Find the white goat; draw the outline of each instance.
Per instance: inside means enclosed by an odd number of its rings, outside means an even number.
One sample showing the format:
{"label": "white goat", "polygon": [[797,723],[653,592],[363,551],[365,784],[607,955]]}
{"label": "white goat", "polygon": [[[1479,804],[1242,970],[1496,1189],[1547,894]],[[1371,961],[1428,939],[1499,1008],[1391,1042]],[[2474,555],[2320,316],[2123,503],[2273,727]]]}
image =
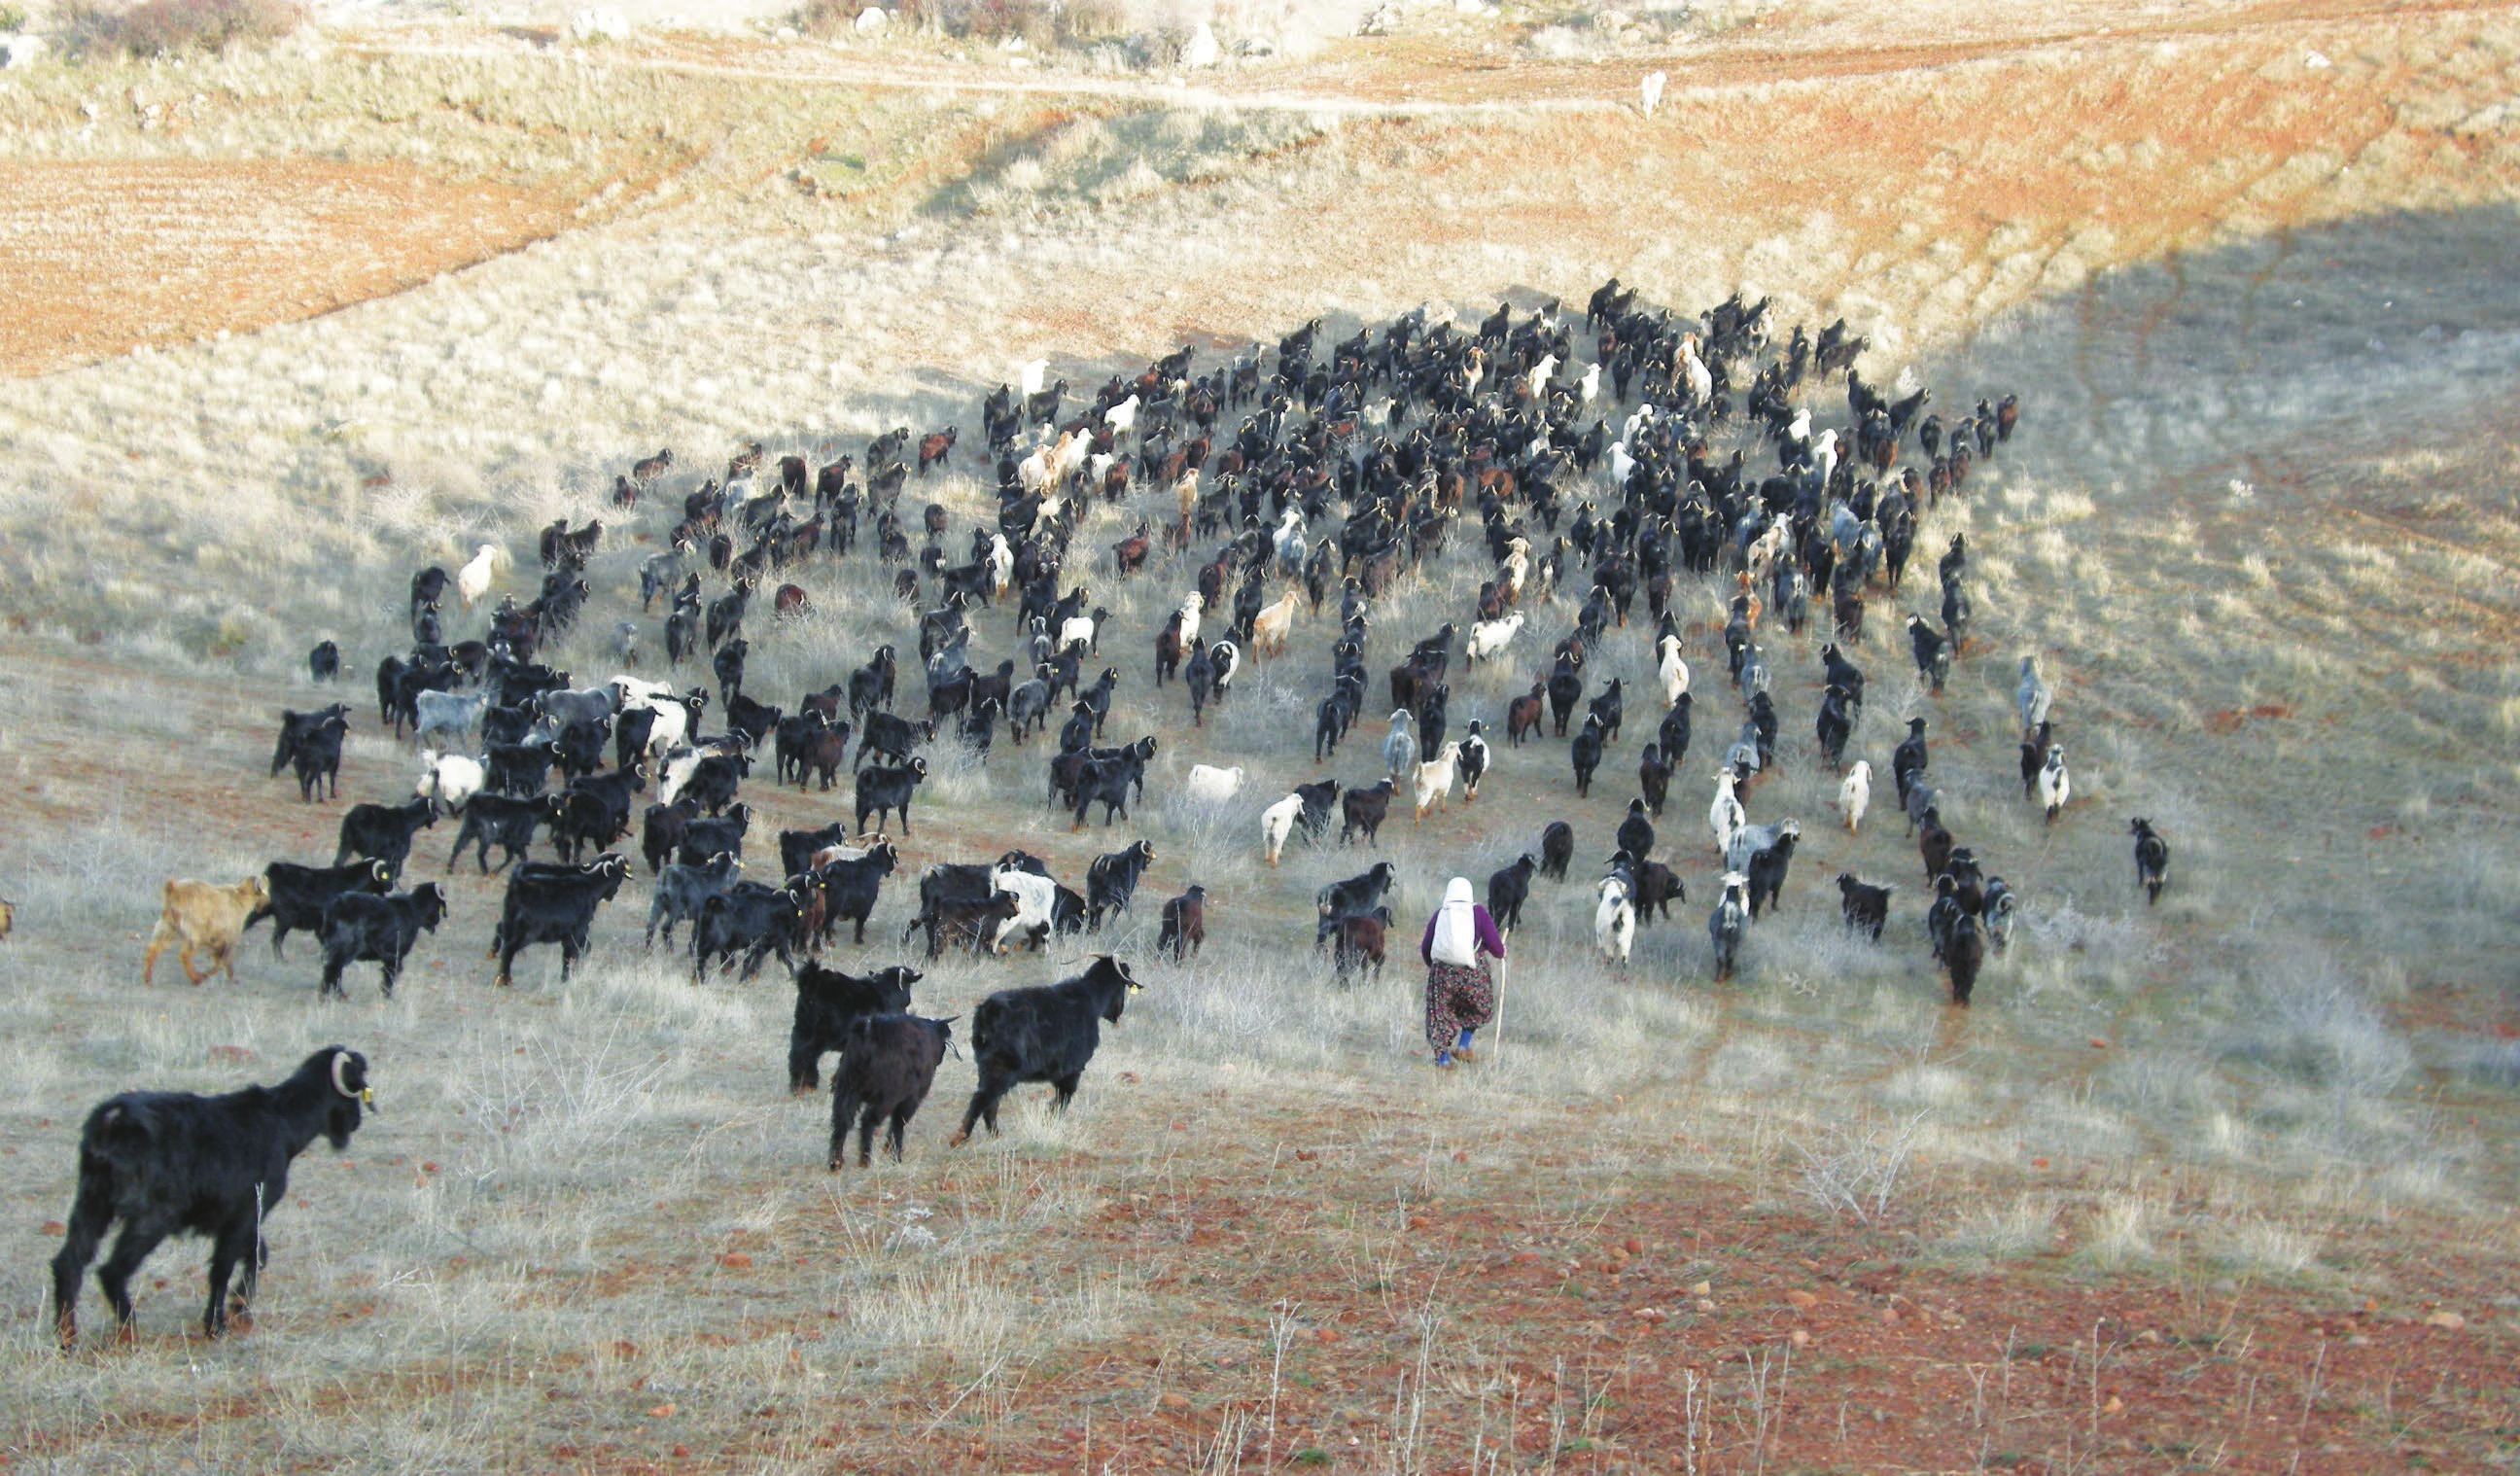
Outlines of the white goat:
{"label": "white goat", "polygon": [[2058,743],[2049,747],[2044,767],[2040,770],[2037,781],[2038,797],[2045,810],[2046,823],[2052,824],[2058,813],[2071,799],[2071,782],[2066,768],[2064,744]]}
{"label": "white goat", "polygon": [[1474,622],[1465,645],[1465,665],[1474,665],[1483,658],[1492,658],[1505,649],[1523,625],[1525,617],[1521,610],[1512,610],[1501,620]]}
{"label": "white goat", "polygon": [[1667,708],[1678,704],[1679,698],[1689,691],[1690,671],[1682,654],[1682,643],[1677,635],[1664,635],[1657,643],[1659,655],[1658,670]]}
{"label": "white goat", "polygon": [[1530,564],[1530,546],[1527,539],[1517,536],[1508,542],[1506,555],[1501,564],[1504,586],[1508,599],[1519,600],[1526,581]]}
{"label": "white goat", "polygon": [[1204,606],[1204,596],[1194,591],[1185,599],[1180,607],[1181,621],[1180,639],[1186,651],[1197,640],[1201,624],[1201,612]]}
{"label": "white goat", "polygon": [[486,768],[481,760],[459,754],[442,754],[435,750],[425,749],[419,754],[424,768],[414,791],[415,797],[434,797],[442,810],[460,811],[468,801],[485,786]]}
{"label": "white goat", "polygon": [[1627,882],[1616,874],[1601,879],[1595,922],[1596,951],[1604,962],[1625,965],[1628,962],[1636,927],[1636,914]]}
{"label": "white goat", "polygon": [[1709,812],[1709,823],[1719,854],[1729,854],[1733,837],[1746,824],[1746,812],[1735,794],[1734,774],[1729,768],[1719,773],[1715,797]]}
{"label": "white goat", "polygon": [[1692,333],[1684,336],[1682,345],[1684,357],[1682,368],[1689,382],[1692,403],[1705,404],[1713,398],[1713,387],[1711,372],[1700,360],[1697,350],[1697,335]]}
{"label": "white goat", "polygon": [[992,889],[1009,893],[1017,899],[1017,913],[1000,924],[993,945],[993,954],[1004,956],[1014,940],[1022,939],[1037,952],[1045,948],[1051,934],[1056,884],[1048,878],[1014,868],[998,868],[991,872]]}
{"label": "white goat", "polygon": [[1280,524],[1273,534],[1273,548],[1280,569],[1289,573],[1299,573],[1308,551],[1304,534],[1304,518],[1300,508],[1290,505],[1284,512]]}
{"label": "white goat", "polygon": [[1662,99],[1667,82],[1667,74],[1660,69],[1643,76],[1641,83],[1641,101],[1643,115],[1648,119],[1654,115]]}
{"label": "white goat", "polygon": [[991,534],[988,559],[992,574],[994,598],[1003,598],[1008,591],[1014,560],[1010,545],[1003,534]]}
{"label": "white goat", "polygon": [[1544,355],[1533,367],[1527,379],[1526,389],[1530,397],[1536,399],[1540,398],[1553,379],[1559,363],[1558,357],[1554,353]]}
{"label": "white goat", "polygon": [[1067,617],[1061,624],[1058,642],[1058,649],[1063,650],[1072,646],[1092,647],[1096,639],[1097,627],[1095,619],[1089,615],[1081,614]]}
{"label": "white goat", "polygon": [[1254,618],[1252,630],[1254,649],[1276,655],[1284,653],[1293,621],[1299,607],[1299,595],[1290,591],[1278,600],[1263,607]]}
{"label": "white goat", "polygon": [[1289,794],[1263,812],[1261,818],[1261,831],[1265,861],[1273,868],[1278,867],[1284,844],[1302,812],[1302,796]]}
{"label": "white goat", "polygon": [[635,707],[659,708],[666,705],[679,705],[680,697],[670,683],[647,681],[624,673],[616,673],[605,684],[616,689],[618,693],[618,707],[625,711]]}
{"label": "white goat", "polygon": [[1842,782],[1839,799],[1847,827],[1851,833],[1859,832],[1861,820],[1868,809],[1871,770],[1868,761],[1858,760],[1851,768]]}
{"label": "white goat", "polygon": [[1195,803],[1220,803],[1231,799],[1238,791],[1244,777],[1244,770],[1240,765],[1228,769],[1199,764],[1191,768],[1184,786],[1185,796]]}
{"label": "white goat", "polygon": [[1417,766],[1415,787],[1415,820],[1421,820],[1431,805],[1437,808],[1448,808],[1449,794],[1457,779],[1461,745],[1458,741],[1446,741],[1433,757]]}
{"label": "white goat", "polygon": [[491,586],[494,566],[499,557],[499,551],[494,545],[483,543],[471,561],[462,566],[457,575],[457,589],[465,608],[470,609],[485,597]]}

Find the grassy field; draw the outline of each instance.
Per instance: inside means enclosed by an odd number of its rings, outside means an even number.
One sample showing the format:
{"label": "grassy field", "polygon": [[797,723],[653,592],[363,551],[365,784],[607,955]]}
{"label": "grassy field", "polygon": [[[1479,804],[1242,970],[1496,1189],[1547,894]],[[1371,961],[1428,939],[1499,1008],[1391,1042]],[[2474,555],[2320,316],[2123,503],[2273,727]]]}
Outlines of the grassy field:
{"label": "grassy field", "polygon": [[[21,1270],[0,1326],[0,1450],[14,1469],[1353,1471],[2504,1470],[2520,1457],[2511,1377],[2520,1009],[2520,300],[2507,11],[2095,5],[2007,23],[1954,9],[1945,48],[1821,5],[1651,42],[1542,18],[1412,17],[1397,32],[1191,86],[1054,66],[1022,71],[916,38],[890,51],[652,36],[624,46],[542,49],[493,32],[405,30],[214,60],[10,72],[0,97],[0,1256]],[[856,453],[877,431],[962,425],[959,470],[911,491],[944,505],[958,549],[987,508],[978,399],[1036,354],[1076,384],[1191,341],[1208,361],[1319,314],[1343,333],[1431,300],[1467,321],[1611,274],[1691,312],[1740,287],[1870,334],[1876,381],[1912,375],[1948,415],[2011,391],[2023,429],[1918,540],[1919,564],[1968,533],[1978,638],[1934,698],[1907,661],[1902,608],[1928,609],[1930,572],[1871,604],[1871,699],[1852,747],[1874,764],[1876,797],[1859,836],[1811,739],[1818,634],[1762,633],[1778,672],[1783,771],[1753,791],[1806,831],[1783,909],[1752,934],[1736,980],[1709,982],[1716,865],[1703,819],[1739,705],[1722,687],[1723,585],[1683,583],[1697,737],[1658,830],[1689,900],[1641,934],[1633,964],[1590,956],[1590,883],[1658,709],[1642,629],[1603,653],[1630,690],[1629,735],[1579,802],[1562,739],[1507,749],[1477,805],[1382,831],[1415,920],[1450,873],[1482,877],[1567,818],[1575,880],[1538,885],[1487,1059],[1439,1076],[1421,1065],[1418,972],[1337,988],[1305,951],[1312,893],[1376,859],[1360,847],[1258,857],[1256,817],[1294,782],[1378,776],[1379,721],[1317,770],[1327,622],[1301,622],[1214,722],[1150,678],[1151,640],[1190,561],[1121,581],[1102,550],[1167,496],[1100,512],[1075,562],[1122,675],[1113,738],[1164,745],[1131,822],[1075,835],[1043,802],[1039,755],[940,753],[904,855],[915,864],[1032,849],[1073,885],[1095,854],[1149,838],[1159,853],[1133,920],[1099,946],[1148,984],[1056,1118],[1021,1094],[1002,1139],[945,1147],[970,1067],[950,1060],[905,1165],[822,1170],[828,1112],[783,1091],[789,990],[777,976],[693,985],[684,962],[642,952],[645,881],[602,918],[583,969],[527,954],[504,995],[482,960],[499,882],[443,871],[448,826],[423,833],[413,873],[455,899],[394,1000],[316,1006],[314,950],[250,944],[238,982],[141,991],[136,974],[160,881],[329,857],[338,813],[262,779],[275,710],[328,699],[304,677],[316,639],[345,651],[344,800],[400,798],[417,770],[373,718],[365,673],[401,644],[409,571],[502,544],[526,594],[534,529],[604,516],[595,602],[556,662],[599,681],[679,493],[739,447]],[[69,1200],[76,1124],[112,1091],[269,1080],[339,1040],[375,1059],[383,1109],[344,1154],[300,1159],[250,1334],[215,1346],[196,1326],[199,1248],[161,1251],[139,1286],[142,1338],[62,1358],[47,1336],[45,1266]],[[1889,796],[1888,751],[1914,714],[1956,828],[2024,898],[2022,936],[1956,1012],[1925,950],[1922,881]],[[796,574],[814,618],[752,630],[750,690],[784,705],[916,631],[864,554]],[[2052,828],[2015,783],[2010,690],[2035,651],[2056,689],[2078,801]],[[1449,618],[1487,572],[1470,538],[1375,611],[1377,669]],[[1573,604],[1538,611],[1496,666],[1455,672],[1453,719],[1500,721]],[[940,963],[919,1008],[965,1016],[989,990],[1072,968],[1078,954]],[[1183,967],[1151,951],[1154,903],[1195,880],[1216,897],[1206,953]],[[518,203],[445,233],[372,205],[325,212],[351,189]],[[114,270],[59,248],[64,232],[207,227]],[[663,444],[685,472],[628,526],[607,506],[611,474]],[[1836,921],[1841,870],[1902,888],[1882,945]],[[2179,848],[2156,910],[2134,887],[2126,818],[2157,819]],[[846,788],[773,792],[754,840],[846,814]],[[1191,762],[1245,765],[1245,792],[1216,808],[1176,798]],[[904,958],[899,887],[844,967]],[[1639,74],[1670,72],[1651,121],[1630,101]],[[975,663],[994,665],[1008,617],[983,620]]]}

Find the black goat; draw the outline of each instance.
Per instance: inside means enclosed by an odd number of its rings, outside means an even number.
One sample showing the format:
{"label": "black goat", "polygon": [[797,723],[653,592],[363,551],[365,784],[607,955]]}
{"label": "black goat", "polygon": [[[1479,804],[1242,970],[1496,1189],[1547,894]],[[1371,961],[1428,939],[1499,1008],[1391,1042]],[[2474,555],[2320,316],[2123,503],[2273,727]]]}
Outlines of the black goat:
{"label": "black goat", "polygon": [[856,828],[863,834],[871,813],[880,825],[886,815],[898,811],[904,837],[913,834],[908,811],[916,786],[928,776],[925,759],[912,756],[904,768],[873,767],[859,770],[855,779],[854,812]]}
{"label": "black goat", "polygon": [[1157,951],[1180,962],[1197,954],[1203,945],[1206,893],[1203,885],[1192,884],[1184,894],[1167,900],[1161,909]]}
{"label": "black goat", "polygon": [[1877,943],[1886,922],[1893,887],[1867,885],[1851,873],[1840,873],[1835,879],[1841,894],[1841,912],[1846,924],[1864,932]]}
{"label": "black goat", "polygon": [[910,1007],[912,986],[924,976],[915,969],[895,964],[863,978],[809,962],[793,975],[797,996],[792,1019],[788,1064],[791,1094],[804,1095],[820,1088],[820,1057],[831,1051],[846,1051],[845,1039],[852,1026],[869,1017],[905,1011]]}
{"label": "black goat", "polygon": [[596,908],[614,897],[631,871],[626,858],[608,852],[591,862],[575,866],[524,863],[512,870],[492,946],[498,960],[497,986],[509,987],[514,957],[526,946],[558,942],[563,950],[562,980],[586,949]]}
{"label": "black goat", "polygon": [[382,994],[390,1000],[404,961],[423,931],[433,932],[448,911],[442,886],[429,882],[410,892],[379,896],[352,891],[335,899],[325,911],[320,934],[326,955],[320,995],[343,996],[340,980],[343,969],[352,962],[375,962],[381,963]]}
{"label": "black goat", "polygon": [[1537,858],[1525,852],[1512,864],[1492,873],[1487,886],[1486,907],[1501,932],[1510,932],[1519,926],[1521,909],[1528,895],[1530,880],[1540,864]]}
{"label": "black goat", "polygon": [[992,1135],[998,1132],[997,1107],[1008,1091],[1022,1082],[1048,1082],[1055,1087],[1057,1107],[1063,1111],[1076,1092],[1081,1075],[1098,1048],[1101,1022],[1118,1023],[1128,995],[1142,989],[1123,963],[1100,955],[1084,973],[1050,986],[1001,991],[984,1000],[973,1016],[973,1054],[979,1080],[960,1129],[949,1141],[958,1147],[968,1141],[974,1122],[984,1122]]}
{"label": "black goat", "polygon": [[274,922],[274,958],[284,957],[284,940],[291,930],[319,931],[325,912],[334,900],[347,892],[383,893],[391,889],[391,869],[382,861],[371,861],[332,868],[313,868],[286,862],[270,863],[265,872],[270,898],[263,910],[247,918],[246,929],[267,917]]}
{"label": "black goat", "polygon": [[2155,903],[2166,882],[2170,848],[2148,819],[2136,818],[2131,821],[2131,830],[2135,837],[2135,856],[2138,885],[2146,891],[2148,906]]}
{"label": "black goat", "polygon": [[1141,840],[1122,851],[1098,857],[1090,866],[1087,880],[1087,927],[1098,931],[1107,911],[1115,920],[1128,910],[1136,888],[1147,867],[1154,860],[1155,852],[1150,842]]}
{"label": "black goat", "polygon": [[67,1223],[66,1242],[53,1261],[55,1332],[65,1347],[75,1341],[78,1282],[109,1230],[119,1221],[123,1230],[97,1278],[124,1330],[134,1319],[127,1283],[158,1243],[177,1231],[212,1239],[204,1331],[218,1337],[228,1327],[230,1276],[242,1271],[238,1308],[249,1303],[268,1250],[259,1233],[260,1219],[286,1199],[289,1164],[320,1135],[343,1151],[374,1100],[365,1056],[336,1045],[316,1051],[285,1082],[212,1096],[184,1093],[128,1093],[110,1098],[92,1111],[81,1130],[77,1193]]}
{"label": "black goat", "polygon": [[439,813],[434,798],[424,796],[399,806],[358,804],[342,817],[334,867],[339,868],[355,855],[383,862],[389,870],[389,879],[398,878],[418,830],[435,825]]}
{"label": "black goat", "polygon": [[1539,874],[1564,882],[1574,849],[1574,833],[1570,824],[1556,820],[1544,827],[1541,839]]}
{"label": "black goat", "polygon": [[447,865],[451,872],[468,844],[476,848],[476,865],[483,875],[488,874],[487,852],[494,842],[503,849],[502,869],[525,858],[536,826],[552,818],[549,806],[540,798],[517,798],[487,791],[475,794],[465,806],[461,827]]}
{"label": "black goat", "polygon": [[894,1162],[902,1161],[906,1128],[933,1085],[935,1071],[952,1040],[951,1019],[935,1019],[892,1013],[858,1019],[849,1030],[835,1074],[829,1168],[835,1171],[844,1166],[846,1138],[853,1118],[857,1120],[860,1167],[870,1166],[873,1135],[878,1122],[888,1120],[887,1142]]}

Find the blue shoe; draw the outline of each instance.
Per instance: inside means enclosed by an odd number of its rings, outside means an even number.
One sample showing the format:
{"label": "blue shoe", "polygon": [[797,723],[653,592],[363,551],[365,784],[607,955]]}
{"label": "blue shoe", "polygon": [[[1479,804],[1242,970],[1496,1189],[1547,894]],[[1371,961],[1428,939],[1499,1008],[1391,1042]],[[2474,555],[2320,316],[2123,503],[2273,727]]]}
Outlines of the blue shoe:
{"label": "blue shoe", "polygon": [[1450,1070],[1455,1065],[1450,1051],[1439,1051],[1433,1058],[1432,1064],[1435,1068]]}
{"label": "blue shoe", "polygon": [[1473,1044],[1474,1029],[1464,1029],[1460,1034],[1456,1049],[1467,1051]]}

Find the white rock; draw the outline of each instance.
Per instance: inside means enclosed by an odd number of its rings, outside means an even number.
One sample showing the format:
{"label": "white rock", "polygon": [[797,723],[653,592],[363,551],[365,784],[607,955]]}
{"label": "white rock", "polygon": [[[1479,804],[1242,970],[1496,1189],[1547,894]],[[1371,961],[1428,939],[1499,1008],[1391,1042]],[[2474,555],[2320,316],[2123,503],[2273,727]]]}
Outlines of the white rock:
{"label": "white rock", "polygon": [[858,14],[853,22],[853,28],[860,34],[872,35],[882,31],[889,25],[890,18],[886,12],[878,7],[870,7]]}
{"label": "white rock", "polygon": [[1184,52],[1184,65],[1193,68],[1214,67],[1220,59],[1221,47],[1209,22],[1201,22],[1196,26]]}
{"label": "white rock", "polygon": [[47,44],[44,38],[31,35],[13,34],[0,37],[0,69],[15,69],[32,67],[41,57]]}

